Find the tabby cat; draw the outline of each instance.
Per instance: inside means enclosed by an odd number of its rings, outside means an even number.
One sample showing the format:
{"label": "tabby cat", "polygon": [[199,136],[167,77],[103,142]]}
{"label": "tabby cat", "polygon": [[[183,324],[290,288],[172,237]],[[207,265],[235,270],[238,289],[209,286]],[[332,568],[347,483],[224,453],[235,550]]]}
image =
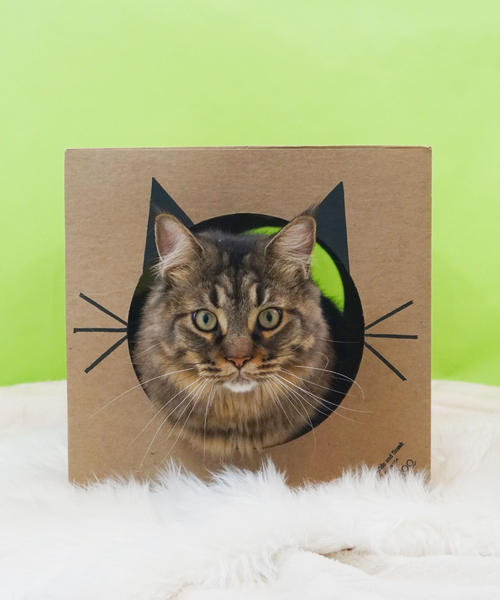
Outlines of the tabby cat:
{"label": "tabby cat", "polygon": [[317,412],[326,412],[323,396],[330,385],[330,375],[335,359],[328,328],[320,304],[321,293],[310,277],[310,262],[316,239],[316,222],[311,215],[298,216],[273,236],[246,234],[233,235],[214,230],[193,234],[172,215],[162,214],[157,217],[155,224],[156,244],[160,260],[156,268],[156,278],[144,309],[133,356],[142,384],[170,433],[217,457],[227,457],[236,452],[243,454],[289,441],[312,427],[312,419]]}

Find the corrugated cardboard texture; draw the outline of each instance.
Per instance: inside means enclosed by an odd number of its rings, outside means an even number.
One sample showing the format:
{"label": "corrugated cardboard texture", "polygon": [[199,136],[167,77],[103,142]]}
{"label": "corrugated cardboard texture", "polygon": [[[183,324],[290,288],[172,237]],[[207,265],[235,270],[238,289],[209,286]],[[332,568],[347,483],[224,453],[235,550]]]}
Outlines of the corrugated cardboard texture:
{"label": "corrugated cardboard texture", "polygon": [[430,332],[431,150],[423,147],[232,147],[226,148],[110,149],[68,150],[66,155],[67,299],[67,344],[69,416],[69,478],[78,483],[114,475],[152,476],[165,459],[175,458],[203,477],[220,465],[182,443],[159,433],[143,462],[144,457],[160,423],[154,421],[134,440],[155,414],[136,377],[125,341],[87,374],[84,370],[126,333],[120,332],[74,332],[75,328],[122,328],[126,327],[79,296],[83,294],[126,321],[133,292],[141,274],[152,178],[156,179],[195,223],[218,215],[239,212],[261,213],[289,219],[325,197],[341,180],[344,184],[351,275],[359,291],[367,325],[406,303],[414,303],[367,330],[369,334],[417,334],[418,339],[366,337],[366,341],[393,364],[407,380],[403,380],[366,347],[357,379],[341,407],[313,431],[291,442],[256,455],[254,460],[238,461],[238,465],[254,468],[269,455],[288,475],[290,483],[326,480],[339,475],[343,469],[363,464],[379,466],[382,473],[391,465],[404,470],[430,467]]}

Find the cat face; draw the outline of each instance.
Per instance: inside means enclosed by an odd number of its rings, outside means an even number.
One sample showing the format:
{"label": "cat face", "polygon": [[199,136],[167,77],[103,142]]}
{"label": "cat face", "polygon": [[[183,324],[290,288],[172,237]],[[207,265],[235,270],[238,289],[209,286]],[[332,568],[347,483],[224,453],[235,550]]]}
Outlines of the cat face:
{"label": "cat face", "polygon": [[[160,215],[156,221],[156,242],[160,258],[155,286],[145,307],[134,358],[148,395],[161,411],[169,404],[167,419],[195,444],[203,440],[215,453],[226,454],[238,449],[244,451],[289,440],[307,423],[321,401],[319,390],[329,380],[322,368],[333,358],[326,325],[320,306],[320,292],[310,277],[310,261],[315,242],[315,220],[308,216],[297,217],[272,238],[262,235],[230,235],[208,230],[195,236],[171,215]],[[306,387],[307,382],[315,384],[312,390]]]}

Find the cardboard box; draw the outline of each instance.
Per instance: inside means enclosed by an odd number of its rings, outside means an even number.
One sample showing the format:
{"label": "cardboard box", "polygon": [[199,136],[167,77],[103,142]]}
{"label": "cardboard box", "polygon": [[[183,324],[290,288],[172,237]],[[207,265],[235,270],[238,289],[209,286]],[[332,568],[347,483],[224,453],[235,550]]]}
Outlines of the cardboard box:
{"label": "cardboard box", "polygon": [[217,148],[92,149],[67,150],[66,159],[66,278],[69,446],[69,474],[71,481],[85,482],[113,475],[153,476],[166,459],[176,459],[203,478],[221,466],[219,462],[191,448],[187,443],[156,434],[155,410],[140,385],[131,362],[127,340],[131,303],[152,243],[150,205],[151,197],[168,199],[167,205],[194,223],[229,214],[254,213],[289,220],[310,206],[331,197],[327,207],[336,206],[334,219],[326,209],[318,223],[318,239],[329,235],[337,256],[354,281],[362,304],[365,323],[362,356],[355,382],[338,408],[308,434],[245,459],[235,457],[233,465],[255,468],[269,456],[287,475],[290,483],[327,480],[339,475],[344,469],[364,464],[378,467],[381,474],[392,468],[422,470],[430,467],[430,263],[431,235],[431,150],[424,147],[223,147]]}

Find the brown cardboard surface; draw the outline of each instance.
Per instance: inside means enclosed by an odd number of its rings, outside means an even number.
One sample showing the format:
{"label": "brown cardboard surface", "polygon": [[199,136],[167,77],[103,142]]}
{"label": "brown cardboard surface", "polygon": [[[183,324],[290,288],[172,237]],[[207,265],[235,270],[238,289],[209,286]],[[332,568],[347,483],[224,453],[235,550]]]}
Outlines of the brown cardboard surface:
{"label": "brown cardboard surface", "polygon": [[244,212],[262,213],[290,219],[312,204],[323,200],[340,181],[344,184],[351,275],[361,298],[367,325],[411,300],[412,305],[369,329],[370,334],[414,334],[418,339],[365,338],[367,342],[397,367],[407,380],[399,378],[373,353],[365,348],[357,379],[341,406],[354,411],[337,410],[309,434],[235,464],[254,468],[269,455],[279,468],[286,470],[290,483],[327,480],[339,475],[345,468],[366,464],[372,466],[395,463],[396,467],[427,469],[430,464],[430,331],[431,149],[423,147],[222,147],[216,148],[88,149],[67,150],[66,156],[66,275],[69,448],[69,474],[71,481],[84,482],[116,475],[152,476],[167,457],[176,459],[203,477],[220,465],[182,443],[158,434],[141,467],[142,460],[157,429],[155,422],[136,438],[155,413],[137,380],[125,341],[88,374],[84,370],[127,333],[117,331],[73,333],[75,328],[122,328],[126,326],[80,297],[82,293],[126,322],[133,292],[141,275],[152,178],[156,179],[194,223],[222,214]]}

